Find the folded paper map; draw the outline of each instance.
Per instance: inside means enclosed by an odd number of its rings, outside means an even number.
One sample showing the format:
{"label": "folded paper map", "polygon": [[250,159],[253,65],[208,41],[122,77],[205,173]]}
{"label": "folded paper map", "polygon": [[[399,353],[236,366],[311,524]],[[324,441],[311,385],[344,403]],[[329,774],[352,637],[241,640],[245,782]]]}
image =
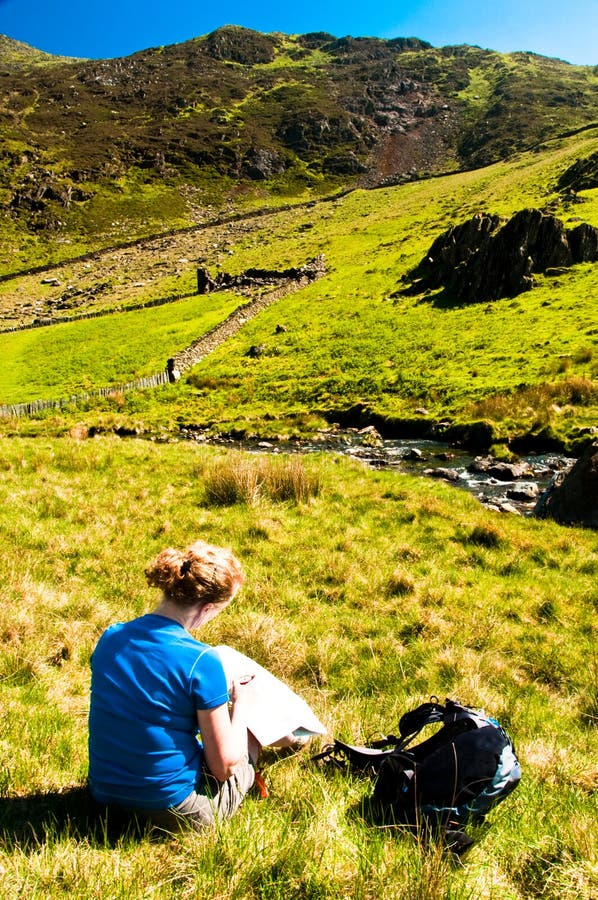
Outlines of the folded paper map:
{"label": "folded paper map", "polygon": [[287,685],[266,669],[248,657],[228,646],[220,645],[215,648],[220,655],[230,690],[233,680],[240,680],[245,676],[253,676],[252,682],[254,702],[249,706],[248,729],[262,745],[269,745],[292,733],[299,737],[325,734],[327,729],[318,719],[309,705]]}

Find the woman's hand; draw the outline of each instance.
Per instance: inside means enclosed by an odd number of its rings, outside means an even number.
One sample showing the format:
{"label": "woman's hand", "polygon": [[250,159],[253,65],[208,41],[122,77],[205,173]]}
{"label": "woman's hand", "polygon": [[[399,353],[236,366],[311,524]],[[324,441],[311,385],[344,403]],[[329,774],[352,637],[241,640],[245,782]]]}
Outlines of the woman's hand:
{"label": "woman's hand", "polygon": [[233,681],[231,689],[231,707],[226,704],[211,710],[201,710],[197,712],[199,728],[204,749],[205,759],[209,772],[220,781],[226,781],[234,772],[235,767],[241,760],[249,755],[252,760],[258,759],[259,746],[247,730],[247,712],[251,704],[255,703],[257,699],[252,676],[245,676]]}
{"label": "woman's hand", "polygon": [[231,701],[234,706],[238,701],[245,702],[255,698],[255,691],[252,683],[255,676],[253,675],[246,675],[234,680],[233,679],[231,691]]}

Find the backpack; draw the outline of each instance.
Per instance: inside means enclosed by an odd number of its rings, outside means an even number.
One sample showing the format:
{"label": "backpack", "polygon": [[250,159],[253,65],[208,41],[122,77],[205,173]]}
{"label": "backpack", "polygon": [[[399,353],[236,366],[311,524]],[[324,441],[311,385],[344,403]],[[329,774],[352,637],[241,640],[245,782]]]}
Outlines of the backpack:
{"label": "backpack", "polygon": [[[441,705],[435,696],[429,701],[404,714],[399,723],[399,736],[389,735],[366,746],[353,746],[337,740],[314,758],[326,760],[340,767],[368,775],[374,779],[373,793],[367,802],[370,817],[376,824],[401,825],[426,836],[440,837],[453,853],[460,855],[474,843],[467,833],[468,826],[479,826],[490,809],[507,797],[519,785],[521,770],[512,741],[497,721],[480,710],[475,710],[448,699]],[[441,728],[421,743],[409,746],[424,727],[433,723],[441,723]]]}

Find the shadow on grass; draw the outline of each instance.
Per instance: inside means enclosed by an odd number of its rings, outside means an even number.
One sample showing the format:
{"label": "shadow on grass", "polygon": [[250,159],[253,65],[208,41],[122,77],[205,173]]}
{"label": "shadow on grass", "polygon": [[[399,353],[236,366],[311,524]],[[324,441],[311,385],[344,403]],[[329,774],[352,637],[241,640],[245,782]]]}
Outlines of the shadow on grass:
{"label": "shadow on grass", "polygon": [[449,287],[444,287],[439,290],[427,291],[421,295],[417,301],[418,304],[426,305],[430,305],[438,309],[445,309],[445,310],[465,308],[477,305],[490,304],[492,300],[485,298],[478,300],[469,300],[455,296],[455,294]]}
{"label": "shadow on grass", "polygon": [[[428,853],[432,852],[444,854],[454,863],[460,863],[463,857],[476,842],[459,827],[434,827],[422,820],[417,827],[405,820],[395,819],[391,808],[386,809],[374,803],[371,797],[367,796],[353,804],[348,811],[348,817],[366,826],[381,829],[398,838],[410,841],[423,852]],[[482,830],[478,828],[478,836],[482,834]]]}
{"label": "shadow on grass", "polygon": [[394,299],[395,305],[403,297],[416,297],[416,303],[419,305],[425,305],[432,306],[439,309],[456,309],[491,303],[495,298],[482,298],[479,300],[469,300],[462,298],[456,296],[453,290],[449,287],[436,287],[427,289],[416,282],[406,287],[396,291],[389,296]]}
{"label": "shadow on grass", "polygon": [[113,845],[127,838],[136,839],[149,836],[153,840],[159,836],[154,832],[150,832],[147,826],[137,822],[126,815],[112,810],[108,813],[105,808],[95,803],[86,786],[75,786],[58,791],[31,794],[23,796],[0,797],[0,847],[18,846],[21,850],[35,847],[61,835],[67,835],[79,840],[83,839],[104,845]]}

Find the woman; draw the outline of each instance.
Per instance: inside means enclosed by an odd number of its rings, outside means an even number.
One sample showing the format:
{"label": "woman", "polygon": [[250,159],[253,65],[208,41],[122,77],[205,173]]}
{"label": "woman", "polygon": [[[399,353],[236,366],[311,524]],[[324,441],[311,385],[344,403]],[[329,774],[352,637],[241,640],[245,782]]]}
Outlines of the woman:
{"label": "woman", "polygon": [[251,683],[233,682],[231,696],[217,651],[193,638],[189,631],[205,624],[229,604],[245,579],[238,561],[229,550],[198,541],[182,551],[169,548],[161,552],[145,572],[149,584],[162,590],[162,599],[153,612],[124,624],[112,625],[101,637],[91,657],[92,678],[89,723],[89,788],[95,801],[129,811],[140,819],[170,830],[184,823],[199,827],[234,814],[253,782],[259,746],[247,730],[245,717],[252,692]]}

